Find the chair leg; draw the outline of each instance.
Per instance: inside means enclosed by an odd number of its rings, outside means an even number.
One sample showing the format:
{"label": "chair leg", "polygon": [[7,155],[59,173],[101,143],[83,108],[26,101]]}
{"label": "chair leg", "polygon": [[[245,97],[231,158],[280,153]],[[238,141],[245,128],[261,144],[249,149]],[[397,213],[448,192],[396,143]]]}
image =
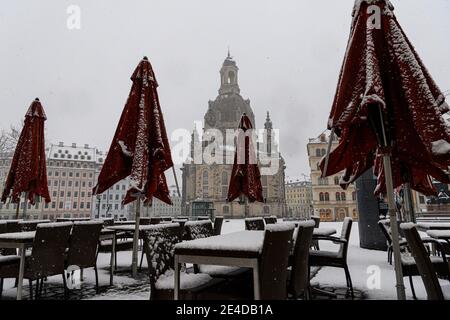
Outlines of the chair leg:
{"label": "chair leg", "polygon": [[139,271],[143,270],[142,269],[142,265],[144,256],[144,250],[142,250],[141,259],[140,260]]}
{"label": "chair leg", "polygon": [[117,271],[117,248],[114,253],[115,255],[115,262],[114,271]]}
{"label": "chair leg", "polygon": [[414,287],[412,275],[409,275],[409,280],[411,288],[412,293],[413,295],[413,299],[416,300],[417,300],[417,298]]}
{"label": "chair leg", "polygon": [[0,300],[2,297],[2,293],[3,289],[4,279],[2,278],[0,278]]}
{"label": "chair leg", "polygon": [[354,299],[354,293],[353,289],[352,282],[349,270],[347,265],[345,265],[344,268],[345,273],[346,277],[347,285],[350,290],[351,294],[351,298]]}
{"label": "chair leg", "polygon": [[64,299],[67,300],[68,298],[68,290],[67,286],[66,279],[65,271],[63,271],[62,276],[63,280],[64,292]]}
{"label": "chair leg", "polygon": [[39,296],[39,286],[40,281],[39,277],[36,281],[35,295],[35,299],[38,300]]}
{"label": "chair leg", "polygon": [[98,273],[97,265],[95,265],[94,268],[95,274],[96,288],[96,292],[98,295],[99,291],[99,288]]}
{"label": "chair leg", "polygon": [[44,280],[45,279],[41,278],[40,285],[39,293],[39,297],[43,296],[42,295],[43,285]]}
{"label": "chair leg", "polygon": [[33,290],[32,281],[33,280],[29,279],[29,288],[30,296],[30,300],[33,300]]}

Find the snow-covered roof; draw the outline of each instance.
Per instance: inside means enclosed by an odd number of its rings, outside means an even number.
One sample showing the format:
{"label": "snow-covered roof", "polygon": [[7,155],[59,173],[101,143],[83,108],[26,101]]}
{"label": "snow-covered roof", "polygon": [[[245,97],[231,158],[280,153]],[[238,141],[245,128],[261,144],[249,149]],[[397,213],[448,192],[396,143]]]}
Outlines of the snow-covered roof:
{"label": "snow-covered roof", "polygon": [[93,162],[93,161],[102,163],[105,157],[104,154],[93,147],[91,147],[87,144],[80,146],[74,143],[69,146],[62,143],[57,144],[52,144],[48,150],[47,154],[48,160],[65,160],[82,161]]}

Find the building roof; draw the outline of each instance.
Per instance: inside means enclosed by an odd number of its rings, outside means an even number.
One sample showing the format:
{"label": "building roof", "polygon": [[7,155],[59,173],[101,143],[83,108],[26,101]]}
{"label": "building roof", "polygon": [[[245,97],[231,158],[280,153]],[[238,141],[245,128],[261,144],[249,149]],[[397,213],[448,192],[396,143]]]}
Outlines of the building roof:
{"label": "building roof", "polygon": [[76,161],[97,162],[104,157],[102,153],[97,150],[97,149],[86,144],[82,146],[78,146],[76,143],[72,143],[70,146],[61,142],[58,144],[53,144],[48,148],[47,154],[48,160],[69,160]]}

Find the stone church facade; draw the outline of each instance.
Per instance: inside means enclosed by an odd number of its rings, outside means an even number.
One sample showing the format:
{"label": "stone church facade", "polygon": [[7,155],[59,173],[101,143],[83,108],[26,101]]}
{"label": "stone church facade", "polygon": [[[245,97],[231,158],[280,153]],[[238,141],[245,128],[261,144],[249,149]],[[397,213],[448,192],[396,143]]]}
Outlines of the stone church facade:
{"label": "stone church facade", "polygon": [[[191,142],[191,156],[184,164],[182,168],[182,213],[188,215],[192,215],[192,201],[209,201],[214,203],[214,215],[222,215],[226,217],[235,217],[276,215],[281,217],[286,215],[285,182],[285,163],[278,150],[278,146],[274,141],[272,123],[268,112],[264,126],[265,130],[261,141],[257,143],[257,150],[258,156],[265,152],[270,154],[277,163],[277,169],[275,173],[262,176],[264,203],[257,202],[248,204],[247,210],[242,201],[236,200],[230,203],[226,201],[231,173],[235,146],[225,138],[227,130],[236,130],[243,112],[247,114],[256,129],[255,117],[250,104],[250,100],[241,97],[238,81],[238,73],[239,69],[229,53],[220,71],[221,84],[217,98],[213,101],[209,101],[207,111],[204,117],[204,124],[203,131],[199,133],[198,130],[194,129]],[[222,163],[209,163],[200,157],[201,161],[194,161],[199,153],[203,154],[204,150],[209,147],[209,140],[205,138],[205,134],[212,129],[220,131],[224,137],[221,145],[223,157]],[[262,170],[264,166],[270,164],[259,164]]]}

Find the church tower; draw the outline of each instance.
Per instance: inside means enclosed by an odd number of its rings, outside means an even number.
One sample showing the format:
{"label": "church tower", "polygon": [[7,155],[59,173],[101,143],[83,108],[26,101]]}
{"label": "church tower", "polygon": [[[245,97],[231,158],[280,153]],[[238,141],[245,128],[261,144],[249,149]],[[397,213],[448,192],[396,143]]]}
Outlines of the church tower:
{"label": "church tower", "polygon": [[221,85],[219,90],[219,94],[222,95],[231,94],[235,93],[236,94],[240,94],[240,89],[238,83],[238,73],[239,69],[230,54],[229,50],[226,58],[220,71],[221,79]]}

